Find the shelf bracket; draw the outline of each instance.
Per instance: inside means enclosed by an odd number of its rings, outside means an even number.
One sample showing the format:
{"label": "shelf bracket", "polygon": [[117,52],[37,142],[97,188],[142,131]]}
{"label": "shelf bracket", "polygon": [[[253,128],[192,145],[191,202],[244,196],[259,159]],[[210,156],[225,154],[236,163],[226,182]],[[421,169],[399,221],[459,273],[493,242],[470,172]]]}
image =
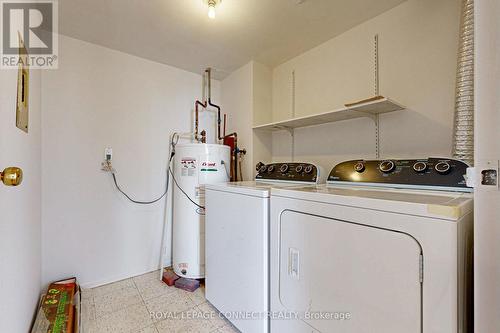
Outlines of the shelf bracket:
{"label": "shelf bracket", "polygon": [[285,126],[284,126],[277,125],[273,126],[273,128],[281,130],[285,130],[285,131],[289,132],[289,133],[292,137],[294,134],[294,128]]}
{"label": "shelf bracket", "polygon": [[375,114],[367,112],[359,111],[355,111],[358,112],[361,114],[363,114],[364,117],[367,117],[371,119],[375,122],[379,121],[378,120],[378,114]]}
{"label": "shelf bracket", "polygon": [[380,157],[380,136],[379,125],[380,123],[379,118],[379,114],[375,114],[367,112],[357,111],[361,114],[373,120],[375,127],[375,154],[377,159],[381,158]]}

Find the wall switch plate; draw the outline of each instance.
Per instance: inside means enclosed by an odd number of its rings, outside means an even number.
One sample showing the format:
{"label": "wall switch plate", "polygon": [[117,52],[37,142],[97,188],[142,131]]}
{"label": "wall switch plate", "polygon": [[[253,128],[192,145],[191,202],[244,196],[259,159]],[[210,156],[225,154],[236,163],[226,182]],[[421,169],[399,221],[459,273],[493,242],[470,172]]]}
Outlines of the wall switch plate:
{"label": "wall switch plate", "polygon": [[111,161],[112,159],[113,152],[111,147],[110,149],[109,147],[107,148],[105,148],[105,161]]}

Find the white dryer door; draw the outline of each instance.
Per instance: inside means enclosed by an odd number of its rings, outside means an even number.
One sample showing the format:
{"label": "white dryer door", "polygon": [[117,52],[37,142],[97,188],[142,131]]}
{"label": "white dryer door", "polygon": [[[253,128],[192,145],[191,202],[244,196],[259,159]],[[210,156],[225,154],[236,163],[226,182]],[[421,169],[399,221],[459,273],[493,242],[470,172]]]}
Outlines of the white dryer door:
{"label": "white dryer door", "polygon": [[422,287],[420,276],[421,247],[415,239],[404,233],[291,211],[286,211],[281,215],[280,228],[280,278],[279,293],[280,301],[287,310],[299,313],[303,321],[321,333],[332,332],[352,333],[367,332],[392,333],[421,333],[421,295]]}

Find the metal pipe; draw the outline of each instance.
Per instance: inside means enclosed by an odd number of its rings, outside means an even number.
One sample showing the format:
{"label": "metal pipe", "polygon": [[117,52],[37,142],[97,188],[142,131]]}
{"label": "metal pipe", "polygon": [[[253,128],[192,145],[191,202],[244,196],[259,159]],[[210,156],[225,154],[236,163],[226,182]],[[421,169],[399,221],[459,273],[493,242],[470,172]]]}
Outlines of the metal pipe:
{"label": "metal pipe", "polygon": [[234,163],[233,166],[234,174],[234,178],[237,182],[238,178],[238,165],[237,167],[238,161],[237,163],[239,149],[238,146],[238,137],[236,132],[234,132],[222,137],[225,138],[234,137],[234,149],[233,153],[235,157]]}
{"label": "metal pipe", "polygon": [[202,90],[202,97],[203,103],[207,103],[207,79],[206,70],[203,75]]}
{"label": "metal pipe", "polygon": [[213,103],[212,104],[211,97],[211,68],[207,68],[205,72],[207,73],[208,79],[207,77],[208,83],[208,105],[209,105],[216,108],[217,110],[217,127],[218,125],[217,136],[218,140],[222,140],[224,138],[221,134],[221,108],[220,106]]}
{"label": "metal pipe", "polygon": [[207,76],[208,94],[208,103],[205,103],[205,108],[208,105],[217,108],[217,136],[218,140],[222,140],[230,137],[234,137],[234,152],[232,152],[234,155],[234,161],[233,166],[234,174],[234,178],[237,182],[238,178],[238,156],[239,152],[238,143],[238,137],[236,132],[227,135],[225,134],[226,128],[226,115],[224,115],[224,135],[221,135],[221,107],[213,103],[211,99],[211,68],[207,68],[205,72],[206,72]]}
{"label": "metal pipe", "polygon": [[458,54],[457,73],[454,123],[453,138],[453,150],[452,154],[454,158],[462,160],[470,165],[474,164],[474,0],[462,0],[462,7],[459,46]]}
{"label": "metal pipe", "polygon": [[224,121],[223,132],[223,136],[226,136],[226,120],[227,116],[228,115],[224,114]]}
{"label": "metal pipe", "polygon": [[237,145],[237,133],[235,132],[228,135],[226,135],[226,130],[227,116],[228,115],[224,114],[223,131],[223,138],[232,137],[234,137],[235,141],[235,148],[232,154],[234,154],[235,158],[234,166],[234,170],[236,170],[234,173],[234,178],[237,182],[238,180],[237,175],[238,177],[238,170],[237,172],[238,166],[237,168],[238,162],[238,153],[239,149]]}
{"label": "metal pipe", "polygon": [[196,100],[195,105],[195,140],[199,142],[199,111],[198,107],[201,106],[205,108],[207,107],[207,103],[203,103],[198,100]]}
{"label": "metal pipe", "polygon": [[247,152],[246,149],[241,149],[240,151],[239,149],[238,155],[239,159],[238,160],[239,168],[240,180],[243,181],[243,177],[242,162],[242,155],[246,155]]}

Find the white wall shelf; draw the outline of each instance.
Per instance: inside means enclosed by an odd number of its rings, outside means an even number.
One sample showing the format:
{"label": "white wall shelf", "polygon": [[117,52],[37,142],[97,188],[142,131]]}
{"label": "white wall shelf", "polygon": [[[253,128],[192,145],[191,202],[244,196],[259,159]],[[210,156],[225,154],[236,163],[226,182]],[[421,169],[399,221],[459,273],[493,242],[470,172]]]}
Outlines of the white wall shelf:
{"label": "white wall shelf", "polygon": [[404,106],[388,98],[383,98],[368,102],[323,113],[286,120],[260,125],[252,127],[255,130],[276,131],[283,130],[289,130],[297,128],[310,126],[334,122],[351,119],[366,117],[374,119],[379,114],[387,113],[396,111],[405,110]]}

